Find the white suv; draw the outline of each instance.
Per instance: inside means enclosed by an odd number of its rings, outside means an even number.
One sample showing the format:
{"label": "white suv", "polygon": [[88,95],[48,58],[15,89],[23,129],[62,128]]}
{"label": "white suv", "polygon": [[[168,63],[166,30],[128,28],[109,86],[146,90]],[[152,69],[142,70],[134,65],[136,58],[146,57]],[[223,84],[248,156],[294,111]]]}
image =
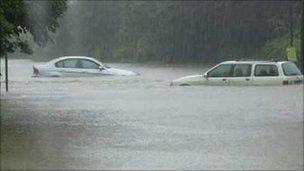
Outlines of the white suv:
{"label": "white suv", "polygon": [[287,61],[281,61],[277,62],[273,61],[227,61],[221,63],[210,69],[202,75],[193,75],[180,78],[172,81],[170,85],[178,85],[182,86],[189,85],[280,85],[299,84],[303,84],[303,76],[295,64],[291,62]]}

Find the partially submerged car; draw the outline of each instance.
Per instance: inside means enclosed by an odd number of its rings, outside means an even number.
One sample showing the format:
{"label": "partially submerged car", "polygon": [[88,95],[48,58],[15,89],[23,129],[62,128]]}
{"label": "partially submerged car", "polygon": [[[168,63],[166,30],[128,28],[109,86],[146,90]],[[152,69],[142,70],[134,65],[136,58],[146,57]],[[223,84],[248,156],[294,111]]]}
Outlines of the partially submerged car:
{"label": "partially submerged car", "polygon": [[208,70],[207,72],[201,75],[196,75],[186,76],[172,81],[170,85],[188,86],[191,85],[280,85],[299,84],[303,84],[303,76],[300,71],[295,64],[289,61],[225,61]]}
{"label": "partially submerged car", "polygon": [[67,56],[63,57],[60,57],[52,60],[44,64],[40,65],[34,65],[33,68],[33,75],[34,77],[41,76],[50,77],[73,76],[78,76],[99,75],[118,75],[122,76],[139,75],[138,73],[131,71],[120,69],[112,68],[104,65],[99,61],[95,59],[90,57],[80,56]]}

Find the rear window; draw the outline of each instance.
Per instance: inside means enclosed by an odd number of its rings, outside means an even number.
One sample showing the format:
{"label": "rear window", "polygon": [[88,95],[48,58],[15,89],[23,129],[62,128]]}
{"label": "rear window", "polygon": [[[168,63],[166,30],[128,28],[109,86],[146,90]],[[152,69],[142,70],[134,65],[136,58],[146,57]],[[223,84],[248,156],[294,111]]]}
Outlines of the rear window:
{"label": "rear window", "polygon": [[258,64],[260,65],[256,65],[255,68],[254,75],[258,77],[276,76],[278,76],[279,75],[277,66],[276,65],[262,64]]}
{"label": "rear window", "polygon": [[287,63],[283,63],[282,66],[284,75],[288,76],[297,75],[301,75],[301,72],[300,71],[295,64],[290,62],[285,62]]}

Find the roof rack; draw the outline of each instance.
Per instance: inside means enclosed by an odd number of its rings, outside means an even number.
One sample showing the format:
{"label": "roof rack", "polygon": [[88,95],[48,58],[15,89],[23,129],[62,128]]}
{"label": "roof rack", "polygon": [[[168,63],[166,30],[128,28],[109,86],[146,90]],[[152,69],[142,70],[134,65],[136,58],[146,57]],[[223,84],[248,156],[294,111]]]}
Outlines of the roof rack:
{"label": "roof rack", "polygon": [[242,58],[234,60],[236,61],[268,61],[275,62],[284,61],[288,60],[284,58],[271,57],[269,58]]}

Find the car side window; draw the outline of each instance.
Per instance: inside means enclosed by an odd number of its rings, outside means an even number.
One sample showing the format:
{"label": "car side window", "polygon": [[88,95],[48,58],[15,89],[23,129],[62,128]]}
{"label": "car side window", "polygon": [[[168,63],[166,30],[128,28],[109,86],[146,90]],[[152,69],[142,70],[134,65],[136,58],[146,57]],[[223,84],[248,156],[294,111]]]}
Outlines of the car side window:
{"label": "car side window", "polygon": [[247,77],[251,75],[251,71],[252,65],[250,64],[236,64],[234,68],[233,77]]}
{"label": "car side window", "polygon": [[208,77],[232,77],[233,72],[234,64],[224,64],[220,65],[212,70],[208,73]]}
{"label": "car side window", "polygon": [[266,64],[259,64],[255,66],[255,68],[254,75],[258,77],[276,76],[278,76],[279,75],[277,66],[276,65]]}
{"label": "car side window", "polygon": [[63,63],[63,68],[77,68],[78,66],[77,65],[77,61],[79,60],[75,59],[67,59],[62,61]]}
{"label": "car side window", "polygon": [[64,64],[63,61],[60,61],[55,63],[55,67],[60,68],[64,68]]}
{"label": "car side window", "polygon": [[92,61],[84,59],[80,60],[81,62],[81,68],[86,69],[98,69],[99,67],[99,65]]}
{"label": "car side window", "polygon": [[294,63],[290,62],[285,62],[287,63],[283,63],[282,66],[284,75],[289,76],[297,75],[301,75],[301,72],[300,71]]}

